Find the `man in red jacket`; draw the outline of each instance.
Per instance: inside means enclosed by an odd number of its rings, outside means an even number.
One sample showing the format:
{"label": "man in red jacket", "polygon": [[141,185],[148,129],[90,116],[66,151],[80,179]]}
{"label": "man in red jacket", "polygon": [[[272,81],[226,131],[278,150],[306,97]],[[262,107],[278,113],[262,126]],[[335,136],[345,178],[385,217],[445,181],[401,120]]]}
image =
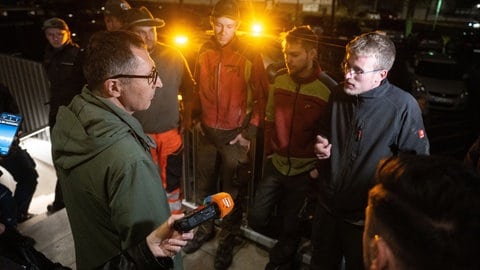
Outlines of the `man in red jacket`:
{"label": "man in red jacket", "polygon": [[[194,94],[196,107],[193,118],[196,123],[195,127],[199,134],[199,141],[197,145],[196,198],[201,200],[208,195],[221,191],[229,192],[235,199],[235,208],[232,213],[223,220],[220,243],[216,254],[215,269],[225,269],[231,264],[234,239],[239,232],[242,216],[241,196],[248,180],[248,175],[244,172],[250,168],[250,160],[249,153],[251,141],[255,138],[257,129],[263,116],[264,106],[264,96],[268,89],[268,80],[261,55],[248,45],[238,39],[236,32],[239,26],[240,20],[239,8],[236,2],[231,0],[221,0],[214,6],[210,19],[213,30],[214,36],[201,47],[195,69],[195,77],[197,84],[197,88]],[[206,241],[210,240],[214,235],[213,222],[200,226],[194,240],[183,250],[188,253],[195,251]]]}

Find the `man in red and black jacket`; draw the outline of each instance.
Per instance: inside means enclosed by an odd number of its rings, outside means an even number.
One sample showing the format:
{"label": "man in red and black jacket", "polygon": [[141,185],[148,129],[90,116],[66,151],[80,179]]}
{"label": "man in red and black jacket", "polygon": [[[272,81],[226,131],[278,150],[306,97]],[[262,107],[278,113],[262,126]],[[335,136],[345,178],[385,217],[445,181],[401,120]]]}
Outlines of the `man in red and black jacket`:
{"label": "man in red and black jacket", "polygon": [[[265,126],[265,153],[268,157],[265,163],[264,174],[257,188],[253,205],[249,211],[248,219],[249,225],[255,230],[279,239],[270,252],[269,261],[265,269],[297,269],[294,265],[295,257],[302,234],[308,224],[304,218],[299,218],[299,214],[306,205],[309,194],[316,186],[317,160],[312,150],[319,125],[326,113],[330,90],[321,80],[322,71],[317,61],[318,36],[307,26],[300,26],[292,29],[285,35],[282,46],[287,68],[279,71],[270,87],[266,109]],[[281,210],[282,218],[280,222],[271,214],[275,212],[276,205]],[[281,228],[279,235],[270,235],[275,229],[275,225]]]}

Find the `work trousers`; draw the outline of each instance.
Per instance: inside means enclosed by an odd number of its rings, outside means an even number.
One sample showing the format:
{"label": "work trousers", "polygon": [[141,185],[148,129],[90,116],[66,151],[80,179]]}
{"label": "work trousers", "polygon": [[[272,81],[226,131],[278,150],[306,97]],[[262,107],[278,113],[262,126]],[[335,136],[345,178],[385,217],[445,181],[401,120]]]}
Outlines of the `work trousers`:
{"label": "work trousers", "polygon": [[[274,166],[271,159],[268,159],[265,164],[264,175],[255,193],[254,203],[249,211],[248,220],[249,226],[261,233],[271,236],[272,230],[279,230],[278,241],[270,252],[270,264],[278,266],[283,266],[290,265],[294,260],[303,232],[306,228],[308,222],[300,216],[301,210],[304,206],[307,198],[307,194],[312,187],[314,183],[308,172],[293,176],[287,176],[280,173]],[[275,211],[276,206],[282,219],[272,219],[272,215]],[[282,224],[271,224],[280,222]]]}
{"label": "work trousers", "polygon": [[155,163],[158,165],[163,185],[166,191],[170,209],[173,214],[178,214],[182,212],[181,195],[181,183],[183,160],[183,151],[182,136],[177,128],[160,133],[154,133],[156,134],[147,133],[155,142],[157,147],[149,149]]}
{"label": "work trousers", "polygon": [[204,136],[199,133],[199,139],[197,144],[196,169],[196,178],[195,182],[196,192],[196,202],[201,205],[205,197],[220,192],[226,192],[230,194],[234,200],[235,206],[232,213],[222,220],[222,228],[228,231],[236,234],[240,233],[240,228],[242,217],[243,208],[242,202],[246,192],[249,179],[250,158],[247,148],[237,144],[230,145],[229,142],[235,138],[240,132],[240,130],[221,130],[210,128],[203,126]]}

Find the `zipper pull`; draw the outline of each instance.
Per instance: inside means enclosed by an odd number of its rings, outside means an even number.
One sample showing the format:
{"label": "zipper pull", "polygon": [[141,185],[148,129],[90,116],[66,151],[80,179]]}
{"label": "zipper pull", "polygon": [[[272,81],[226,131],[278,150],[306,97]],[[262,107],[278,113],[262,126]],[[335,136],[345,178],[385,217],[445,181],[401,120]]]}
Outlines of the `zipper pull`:
{"label": "zipper pull", "polygon": [[357,129],[356,137],[356,141],[359,141],[361,139],[362,135],[362,129],[360,128]]}

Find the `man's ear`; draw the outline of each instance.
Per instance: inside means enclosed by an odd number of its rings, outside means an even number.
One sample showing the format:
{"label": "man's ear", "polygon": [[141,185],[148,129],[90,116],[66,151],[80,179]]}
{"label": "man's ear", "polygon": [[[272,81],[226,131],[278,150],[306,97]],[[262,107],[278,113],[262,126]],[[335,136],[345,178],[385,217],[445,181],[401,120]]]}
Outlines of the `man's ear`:
{"label": "man's ear", "polygon": [[394,258],[390,248],[386,241],[377,234],[371,242],[369,246],[370,250],[370,253],[373,257],[371,261],[370,269],[389,269],[393,266]]}
{"label": "man's ear", "polygon": [[380,70],[380,75],[382,79],[382,80],[386,78],[388,75],[388,71],[386,70],[382,70],[381,72]]}
{"label": "man's ear", "polygon": [[120,83],[118,79],[106,79],[103,84],[105,91],[109,98],[110,97],[119,97],[121,94],[121,90]]}
{"label": "man's ear", "polygon": [[310,58],[314,60],[315,63],[317,57],[318,57],[317,49],[315,48],[313,48],[307,51],[307,52]]}

